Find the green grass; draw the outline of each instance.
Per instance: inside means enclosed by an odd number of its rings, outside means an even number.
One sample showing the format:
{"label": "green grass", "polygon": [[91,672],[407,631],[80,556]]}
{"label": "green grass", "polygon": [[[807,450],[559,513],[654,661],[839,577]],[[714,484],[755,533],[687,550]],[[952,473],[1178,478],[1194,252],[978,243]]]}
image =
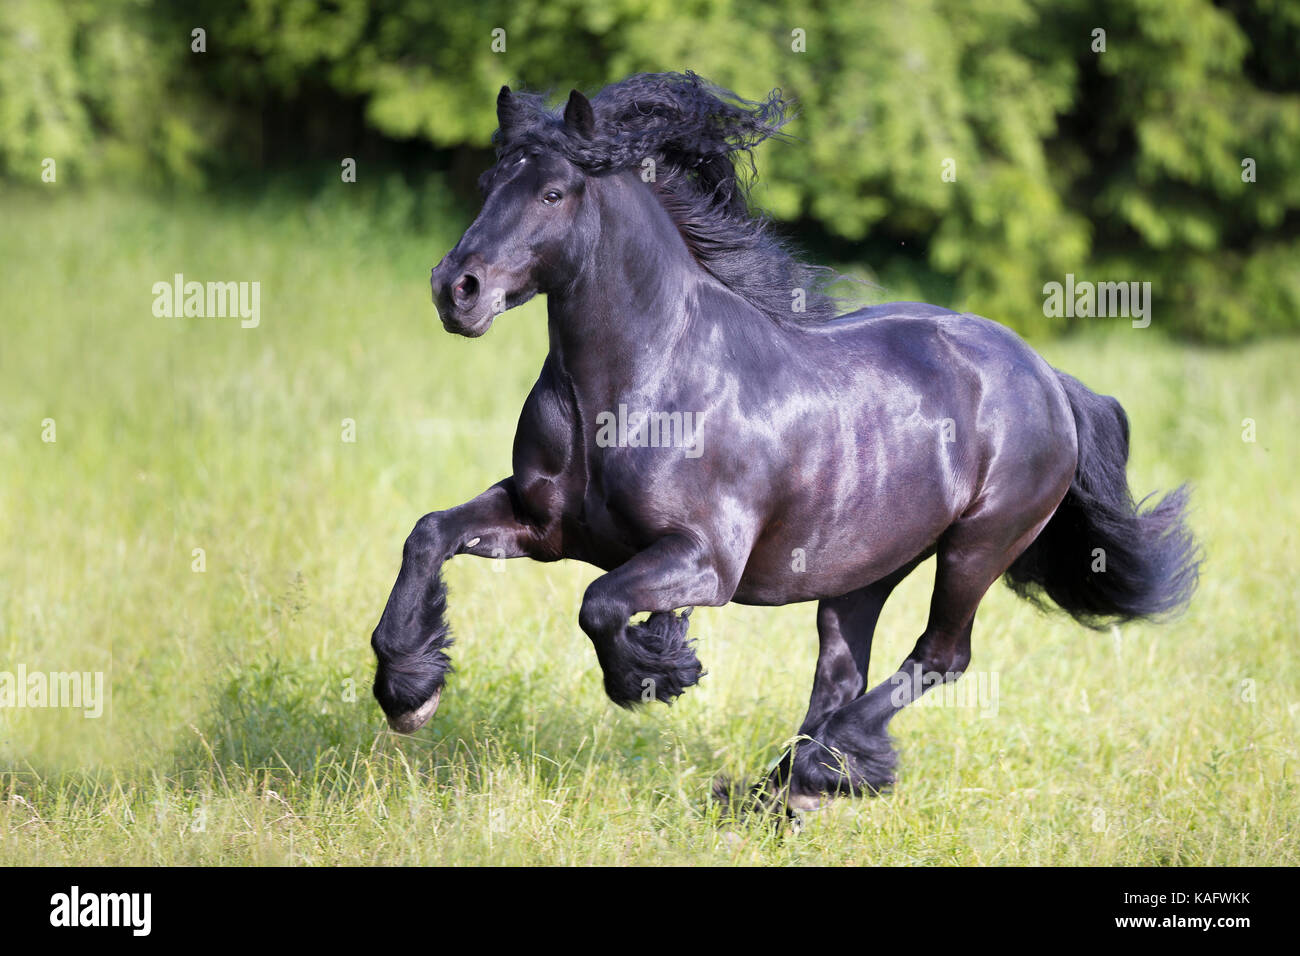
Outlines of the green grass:
{"label": "green grass", "polygon": [[[972,670],[999,677],[997,714],[961,707],[910,708],[892,725],[903,754],[899,787],[881,799],[840,802],[784,836],[761,824],[720,825],[704,801],[715,773],[757,777],[803,716],[816,648],[812,607],[699,609],[691,628],[710,676],[673,706],[623,713],[604,698],[596,660],[575,619],[590,567],[460,559],[448,567],[457,666],[436,719],[414,739],[390,736],[370,695],[370,633],[393,581],[405,535],[421,513],[461,502],[507,473],[514,420],[545,353],[544,309],[538,302],[503,317],[486,339],[471,342],[443,334],[427,296],[427,270],[464,222],[447,221],[420,235],[384,219],[342,187],[331,199],[233,206],[53,192],[4,199],[0,265],[0,669],[105,671],[112,707],[96,721],[69,710],[0,709],[0,863],[404,863],[1297,864],[1296,728],[1300,718],[1297,610],[1300,341],[1269,342],[1231,353],[1169,344],[1154,327],[1041,344],[1048,359],[1124,402],[1133,423],[1132,483],[1139,494],[1194,481],[1194,523],[1209,555],[1193,609],[1176,623],[1097,634],[1019,603],[999,584],[981,606]],[[178,271],[190,278],[261,281],[261,327],[244,331],[236,319],[154,319],[151,286]],[[927,564],[893,596],[877,635],[873,681],[893,670],[923,626],[932,572]],[[356,420],[356,443],[341,441],[342,419]],[[1258,441],[1242,441],[1242,419],[1255,419]],[[41,441],[44,418],[56,420],[57,442]],[[206,572],[192,571],[192,549],[205,549]]]}

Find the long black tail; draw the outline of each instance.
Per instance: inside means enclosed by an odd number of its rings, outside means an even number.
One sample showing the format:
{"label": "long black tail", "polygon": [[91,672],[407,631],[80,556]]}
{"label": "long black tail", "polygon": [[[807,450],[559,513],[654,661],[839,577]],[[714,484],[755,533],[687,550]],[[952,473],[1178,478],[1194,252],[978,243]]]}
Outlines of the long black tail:
{"label": "long black tail", "polygon": [[1175,614],[1187,605],[1198,582],[1200,552],[1185,522],[1187,490],[1183,485],[1144,511],[1145,500],[1135,503],[1127,483],[1126,470],[1129,448],[1129,422],[1117,400],[1093,392],[1073,377],[1058,371],[1072,407],[1078,438],[1078,463],[1074,479],[1061,505],[1039,535],[1006,572],[1007,583],[1019,595],[1041,605],[1048,598],[1085,626],[1101,628],[1117,622]]}

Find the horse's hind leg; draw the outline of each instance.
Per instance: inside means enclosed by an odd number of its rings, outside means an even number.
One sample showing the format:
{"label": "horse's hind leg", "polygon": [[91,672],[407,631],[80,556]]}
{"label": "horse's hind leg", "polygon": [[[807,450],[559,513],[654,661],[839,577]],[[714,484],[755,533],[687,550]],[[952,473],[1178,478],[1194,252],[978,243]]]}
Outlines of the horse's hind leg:
{"label": "horse's hind leg", "polygon": [[[885,602],[895,588],[927,555],[922,555],[877,582],[844,595],[819,601],[817,616],[819,651],[808,710],[797,732],[801,735],[811,735],[833,712],[861,695],[865,689],[874,631]],[[788,750],[758,789],[759,795],[770,798],[780,795],[788,779],[792,752]]]}
{"label": "horse's hind leg", "polygon": [[899,583],[922,561],[924,556],[912,561],[877,582],[842,596],[819,602],[817,619],[819,651],[808,711],[800,725],[799,734],[810,733],[833,712],[862,694],[865,689],[874,632],[886,600]]}
{"label": "horse's hind leg", "polygon": [[794,808],[816,806],[823,795],[875,793],[893,783],[896,755],[887,733],[888,722],[900,710],[935,685],[957,679],[969,664],[971,631],[976,608],[990,586],[1035,537],[1048,516],[1027,529],[1009,532],[998,526],[1006,519],[988,515],[956,522],[944,535],[938,546],[935,584],[927,626],[912,651],[894,675],[865,694],[836,709],[797,746],[792,769],[788,800]]}

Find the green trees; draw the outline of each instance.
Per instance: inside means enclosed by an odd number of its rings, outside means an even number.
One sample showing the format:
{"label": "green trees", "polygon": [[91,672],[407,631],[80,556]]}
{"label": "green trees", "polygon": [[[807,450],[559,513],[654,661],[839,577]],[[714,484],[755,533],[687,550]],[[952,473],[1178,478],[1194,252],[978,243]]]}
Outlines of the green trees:
{"label": "green trees", "polygon": [[92,176],[137,179],[162,175],[185,182],[197,182],[200,173],[197,163],[206,144],[202,125],[195,120],[201,106],[178,86],[189,50],[189,37],[157,37],[149,7],[130,0],[8,0],[0,6],[0,174],[17,181],[39,181],[44,159],[54,159],[58,181],[74,181]]}
{"label": "green trees", "polygon": [[[1214,342],[1300,327],[1300,8],[1283,0],[1070,0],[1052,4],[1011,0],[842,3],[718,0],[492,0],[471,4],[400,0],[204,0],[184,14],[161,2],[19,2],[0,11],[0,171],[14,180],[36,179],[42,157],[52,156],[80,178],[115,173],[198,181],[203,169],[219,167],[267,101],[331,122],[331,103],[355,103],[367,129],[391,140],[415,139],[452,153],[482,148],[495,126],[493,99],[500,84],[591,90],[636,70],[692,70],[752,98],[777,85],[799,100],[800,114],[788,129],[799,142],[764,146],[758,202],[825,255],[872,272],[892,296],[921,295],[998,318],[1031,333],[1059,332],[1074,320],[1043,315],[1043,285],[1066,277],[1153,283],[1153,325]],[[206,53],[190,52],[195,28],[205,30]]]}

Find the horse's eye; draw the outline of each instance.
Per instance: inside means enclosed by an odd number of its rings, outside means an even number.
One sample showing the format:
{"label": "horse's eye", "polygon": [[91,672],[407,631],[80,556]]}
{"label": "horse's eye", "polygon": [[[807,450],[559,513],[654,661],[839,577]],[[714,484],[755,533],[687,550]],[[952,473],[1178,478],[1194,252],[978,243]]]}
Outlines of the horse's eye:
{"label": "horse's eye", "polygon": [[549,190],[543,195],[542,200],[546,205],[554,205],[558,203],[562,197],[561,193],[555,190]]}

